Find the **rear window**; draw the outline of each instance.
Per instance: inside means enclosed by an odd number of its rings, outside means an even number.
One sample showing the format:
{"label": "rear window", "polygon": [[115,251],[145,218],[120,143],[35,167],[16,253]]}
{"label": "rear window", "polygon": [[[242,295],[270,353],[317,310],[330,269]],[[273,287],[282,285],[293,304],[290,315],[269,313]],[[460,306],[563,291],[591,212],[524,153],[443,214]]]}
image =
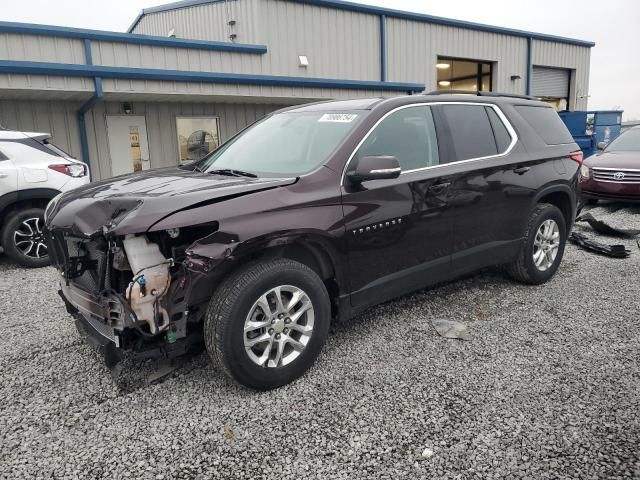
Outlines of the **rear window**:
{"label": "rear window", "polygon": [[553,145],[573,143],[573,139],[566,127],[554,109],[550,107],[545,107],[517,105],[514,107],[524,119],[535,130],[545,143],[549,145]]}

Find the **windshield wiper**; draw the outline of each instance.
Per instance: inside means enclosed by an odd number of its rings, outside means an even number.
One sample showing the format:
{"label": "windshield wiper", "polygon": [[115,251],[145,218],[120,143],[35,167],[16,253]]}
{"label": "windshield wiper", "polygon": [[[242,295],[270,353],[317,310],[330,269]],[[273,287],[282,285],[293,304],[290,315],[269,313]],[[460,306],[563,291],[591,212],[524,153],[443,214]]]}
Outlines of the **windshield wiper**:
{"label": "windshield wiper", "polygon": [[213,174],[242,177],[255,178],[258,176],[252,173],[234,169],[218,169],[216,170],[210,170],[206,173]]}

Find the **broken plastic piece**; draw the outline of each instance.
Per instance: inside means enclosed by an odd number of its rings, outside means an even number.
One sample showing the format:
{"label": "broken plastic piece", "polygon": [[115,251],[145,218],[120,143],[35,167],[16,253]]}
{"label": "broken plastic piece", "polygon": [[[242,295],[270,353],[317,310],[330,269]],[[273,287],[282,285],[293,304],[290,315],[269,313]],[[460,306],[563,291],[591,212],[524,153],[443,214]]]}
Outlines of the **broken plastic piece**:
{"label": "broken plastic piece", "polygon": [[467,330],[467,326],[459,322],[441,319],[432,319],[432,324],[438,333],[444,338],[465,340],[466,341],[470,341],[471,337]]}
{"label": "broken plastic piece", "polygon": [[586,213],[576,218],[576,222],[586,222],[597,232],[604,235],[632,238],[640,234],[640,230],[632,230],[620,229],[613,227],[602,221],[598,220],[590,213]]}
{"label": "broken plastic piece", "polygon": [[628,258],[632,252],[623,245],[608,245],[601,243],[589,238],[585,235],[576,232],[572,232],[569,237],[569,241],[585,249],[586,250],[612,257],[617,258]]}

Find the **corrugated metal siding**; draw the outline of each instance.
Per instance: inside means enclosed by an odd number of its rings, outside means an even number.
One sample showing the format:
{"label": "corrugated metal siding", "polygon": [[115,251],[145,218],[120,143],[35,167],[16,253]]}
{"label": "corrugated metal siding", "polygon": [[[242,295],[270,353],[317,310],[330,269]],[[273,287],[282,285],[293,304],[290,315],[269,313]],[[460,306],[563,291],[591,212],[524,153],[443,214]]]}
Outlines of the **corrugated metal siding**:
{"label": "corrugated metal siding", "polygon": [[[273,75],[289,75],[330,78],[343,78],[359,80],[380,80],[380,51],[379,20],[377,16],[279,0],[263,0],[259,2],[258,16],[261,20],[262,37],[259,42],[268,45],[268,53],[261,57],[263,64]],[[304,55],[308,57],[310,65],[306,68],[299,67],[298,55]]]}
{"label": "corrugated metal siding", "polygon": [[77,158],[81,156],[80,142],[76,114],[80,103],[72,102],[34,101],[22,100],[0,100],[0,125],[6,128],[23,131],[50,133],[55,144]]}
{"label": "corrugated metal siding", "polygon": [[[51,62],[77,64],[85,63],[84,49],[82,40],[19,34],[0,33],[0,60]],[[35,90],[39,89],[86,90],[92,87],[92,82],[88,84],[86,79],[80,78],[67,78],[48,76],[18,75],[0,75],[0,89],[22,89]]]}
{"label": "corrugated metal siding", "polygon": [[192,49],[153,46],[99,41],[92,43],[93,63],[99,65],[139,68],[149,68],[194,71],[237,73],[262,73],[263,65],[260,55]]}
{"label": "corrugated metal siding", "polygon": [[[235,0],[203,5],[163,12],[151,13],[144,16],[135,28],[133,33],[166,36],[171,29],[175,29],[176,36],[182,38],[221,41],[230,41],[229,35],[233,33],[237,34],[235,41],[241,43],[256,43],[259,33],[256,27],[257,22],[254,13],[254,6],[257,0]],[[232,26],[228,25],[229,20],[237,22]]]}
{"label": "corrugated metal siding", "polygon": [[[221,84],[190,82],[179,82],[105,79],[102,84],[106,93],[144,95],[191,95],[232,97],[251,97],[272,99],[275,103],[282,99],[306,99],[313,100],[359,98],[400,95],[407,93],[403,91],[393,92],[383,92],[371,90],[352,90],[324,88],[309,88],[251,85]],[[202,98],[207,101],[215,101],[213,99]]]}
{"label": "corrugated metal siding", "polygon": [[570,108],[577,110],[587,110],[587,99],[589,84],[590,48],[573,45],[562,44],[548,41],[534,40],[532,47],[532,63],[536,66],[542,66],[572,69],[576,71],[572,74],[571,85],[571,91]]}
{"label": "corrugated metal siding", "polygon": [[[495,62],[494,69],[493,90],[499,92],[525,94],[526,62],[526,39],[492,33],[469,30],[402,19],[387,18],[387,39],[388,45],[387,72],[389,81],[425,82],[429,91],[437,89],[437,71],[435,65],[439,56]],[[511,75],[519,75],[521,80],[511,81]]]}
{"label": "corrugated metal siding", "polygon": [[[282,107],[282,105],[262,104],[167,103],[131,102],[133,114],[145,116],[147,129],[151,164],[152,168],[178,165],[178,148],[175,116],[218,116],[222,143],[226,141],[241,129],[267,114]],[[113,102],[98,103],[91,112],[87,114],[87,128],[90,133],[89,145],[92,162],[92,174],[94,179],[108,178],[111,174],[111,160],[109,154],[106,124],[106,115],[115,115],[122,114],[121,103]]]}

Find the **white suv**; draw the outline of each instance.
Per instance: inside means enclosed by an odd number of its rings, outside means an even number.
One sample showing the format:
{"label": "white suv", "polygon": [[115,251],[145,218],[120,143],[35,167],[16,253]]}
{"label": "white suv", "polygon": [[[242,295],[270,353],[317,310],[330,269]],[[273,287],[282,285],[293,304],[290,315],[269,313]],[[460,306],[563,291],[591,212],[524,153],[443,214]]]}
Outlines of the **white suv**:
{"label": "white suv", "polygon": [[90,181],[87,165],[74,159],[69,155],[48,141],[50,134],[0,130],[0,242],[6,255],[21,265],[32,267],[48,266],[49,260],[42,234],[44,210],[49,201],[62,192],[86,184]]}

